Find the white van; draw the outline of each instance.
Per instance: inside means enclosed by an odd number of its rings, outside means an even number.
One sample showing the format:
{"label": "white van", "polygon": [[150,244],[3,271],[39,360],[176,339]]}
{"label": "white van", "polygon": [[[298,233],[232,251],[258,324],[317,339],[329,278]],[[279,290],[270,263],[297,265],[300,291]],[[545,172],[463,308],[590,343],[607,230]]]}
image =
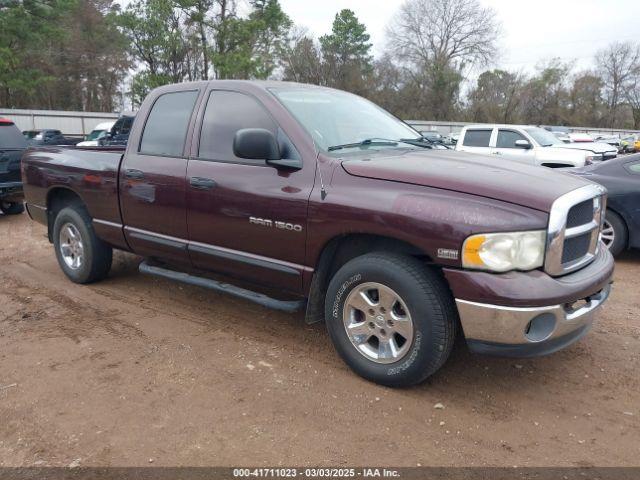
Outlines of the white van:
{"label": "white van", "polygon": [[503,158],[529,164],[545,166],[554,168],[569,167],[580,167],[603,160],[603,156],[590,151],[577,148],[571,148],[571,144],[565,144],[553,134],[545,129],[533,126],[515,125],[481,125],[466,125],[460,133],[460,137],[456,145],[456,150],[473,153],[499,156]]}

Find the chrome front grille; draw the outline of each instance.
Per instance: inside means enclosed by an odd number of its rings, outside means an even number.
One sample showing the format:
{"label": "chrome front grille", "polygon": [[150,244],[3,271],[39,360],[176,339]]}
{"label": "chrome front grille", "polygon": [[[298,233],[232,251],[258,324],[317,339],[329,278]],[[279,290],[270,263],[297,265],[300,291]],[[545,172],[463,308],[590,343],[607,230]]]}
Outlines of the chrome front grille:
{"label": "chrome front grille", "polygon": [[605,207],[606,195],[606,189],[598,185],[592,184],[567,193],[555,201],[550,211],[545,262],[545,271],[551,275],[557,276],[574,271],[585,266],[594,259],[597,251]]}

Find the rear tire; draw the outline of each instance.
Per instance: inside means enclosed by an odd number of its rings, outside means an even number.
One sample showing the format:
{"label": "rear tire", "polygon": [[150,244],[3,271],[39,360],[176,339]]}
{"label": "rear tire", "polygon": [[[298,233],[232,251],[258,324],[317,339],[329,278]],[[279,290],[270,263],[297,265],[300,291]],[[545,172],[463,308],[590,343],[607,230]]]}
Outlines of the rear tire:
{"label": "rear tire", "polygon": [[24,213],[24,204],[21,202],[0,202],[0,211],[6,215],[16,215]]}
{"label": "rear tire", "polygon": [[58,263],[65,274],[71,281],[81,284],[86,284],[101,280],[107,276],[112,264],[112,248],[97,237],[93,229],[91,218],[85,208],[79,205],[64,207],[56,216],[53,228],[53,242]]}
{"label": "rear tire", "polygon": [[344,361],[359,375],[378,384],[394,387],[404,387],[420,383],[435,372],[444,364],[450,353],[454,342],[457,322],[457,313],[452,296],[444,280],[438,273],[412,257],[397,254],[371,253],[353,259],[340,268],[329,284],[325,301],[325,313],[327,328],[336,349]]}
{"label": "rear tire", "polygon": [[605,216],[605,220],[602,233],[602,240],[608,248],[610,252],[614,257],[618,255],[627,248],[628,231],[624,220],[616,213],[611,210],[607,210]]}

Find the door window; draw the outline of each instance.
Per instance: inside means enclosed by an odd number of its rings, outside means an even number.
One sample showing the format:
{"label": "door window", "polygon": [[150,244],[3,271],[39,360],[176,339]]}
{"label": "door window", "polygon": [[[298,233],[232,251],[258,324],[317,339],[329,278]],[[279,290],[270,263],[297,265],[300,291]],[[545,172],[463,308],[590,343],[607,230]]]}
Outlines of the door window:
{"label": "door window", "polygon": [[517,132],[510,130],[499,130],[497,138],[496,148],[519,148],[514,144],[518,140],[527,140],[524,136]]}
{"label": "door window", "polygon": [[464,136],[463,144],[464,146],[481,147],[489,147],[492,130],[488,129],[483,129],[481,130],[467,130]]}
{"label": "door window", "polygon": [[201,130],[198,156],[203,159],[258,164],[263,164],[265,161],[243,159],[236,157],[233,152],[233,141],[236,131],[247,128],[262,128],[270,131],[277,137],[278,128],[276,123],[258,101],[248,95],[237,92],[227,91],[212,91],[207,102]]}
{"label": "door window", "polygon": [[182,91],[163,94],[157,98],[148,116],[141,139],[139,151],[144,154],[182,157],[188,126],[198,93],[197,91]]}

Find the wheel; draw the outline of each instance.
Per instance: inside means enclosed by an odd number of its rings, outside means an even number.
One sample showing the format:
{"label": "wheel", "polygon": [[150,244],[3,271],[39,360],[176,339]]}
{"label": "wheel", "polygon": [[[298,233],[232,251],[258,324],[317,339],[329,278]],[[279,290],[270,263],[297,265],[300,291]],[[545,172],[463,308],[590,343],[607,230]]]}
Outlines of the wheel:
{"label": "wheel", "polygon": [[24,204],[21,202],[6,202],[2,201],[4,202],[0,202],[0,210],[6,215],[15,215],[20,214],[24,212]]}
{"label": "wheel", "polygon": [[606,210],[605,219],[601,236],[603,242],[614,257],[621,253],[627,246],[627,242],[628,234],[626,225],[623,219],[616,213],[610,210]]}
{"label": "wheel", "polygon": [[342,358],[356,373],[369,380],[387,386],[402,387],[420,383],[439,369],[449,356],[454,342],[457,322],[457,313],[452,296],[445,282],[438,273],[412,257],[383,253],[371,253],[353,259],[340,268],[330,281],[325,301],[325,313],[327,329],[335,347]]}
{"label": "wheel", "polygon": [[84,284],[97,281],[106,277],[111,267],[112,261],[112,249],[95,235],[90,217],[84,208],[80,206],[69,206],[61,210],[57,215],[54,222],[53,232],[54,248],[59,265],[68,278],[76,283]]}

